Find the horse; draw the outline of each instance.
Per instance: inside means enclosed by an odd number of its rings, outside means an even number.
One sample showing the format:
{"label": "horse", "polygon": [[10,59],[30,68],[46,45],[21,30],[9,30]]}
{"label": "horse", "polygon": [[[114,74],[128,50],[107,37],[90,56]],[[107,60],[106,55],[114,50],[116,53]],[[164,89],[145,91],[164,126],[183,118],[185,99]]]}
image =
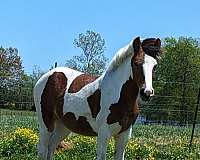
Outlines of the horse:
{"label": "horse", "polygon": [[152,86],[152,75],[153,69],[157,64],[158,57],[160,52],[161,42],[159,38],[149,38],[142,41],[137,37],[117,52],[105,71],[101,76],[97,77],[65,67],[58,67],[51,70],[44,74],[37,82],[34,88],[34,101],[37,113],[39,125],[39,132],[38,155],[39,159],[46,160],[51,160],[58,144],[67,136],[72,132],[86,136],[97,136],[97,143],[96,160],[106,160],[106,151],[107,141],[112,137],[114,137],[115,143],[115,152],[114,159],[119,160],[123,160],[126,145],[131,135],[132,130],[132,126],[135,122],[139,113],[138,104],[138,97],[146,99],[154,95],[154,90]]}

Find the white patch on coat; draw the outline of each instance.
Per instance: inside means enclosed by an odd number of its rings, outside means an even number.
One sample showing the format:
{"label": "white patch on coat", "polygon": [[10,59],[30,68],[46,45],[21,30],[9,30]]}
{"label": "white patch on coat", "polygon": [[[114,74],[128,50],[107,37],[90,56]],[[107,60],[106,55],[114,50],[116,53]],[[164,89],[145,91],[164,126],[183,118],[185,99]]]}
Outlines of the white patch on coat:
{"label": "white patch on coat", "polygon": [[63,113],[71,112],[75,114],[76,119],[78,119],[79,116],[84,116],[89,118],[89,120],[92,116],[92,114],[90,108],[88,104],[87,97],[91,96],[99,87],[99,84],[101,80],[101,77],[98,78],[98,79],[93,82],[86,85],[79,91],[75,93],[68,93],[66,92],[64,99],[64,104]]}
{"label": "white patch on coat", "polygon": [[112,135],[118,134],[120,131],[122,127],[121,126],[119,123],[120,122],[115,122],[117,123],[110,124],[108,127],[111,132]]}
{"label": "white patch on coat", "polygon": [[144,93],[147,93],[145,92],[150,91],[151,93],[153,92],[152,81],[152,71],[155,65],[157,65],[157,61],[152,57],[148,55],[145,54],[145,57],[143,66],[143,70],[145,78],[145,88]]}

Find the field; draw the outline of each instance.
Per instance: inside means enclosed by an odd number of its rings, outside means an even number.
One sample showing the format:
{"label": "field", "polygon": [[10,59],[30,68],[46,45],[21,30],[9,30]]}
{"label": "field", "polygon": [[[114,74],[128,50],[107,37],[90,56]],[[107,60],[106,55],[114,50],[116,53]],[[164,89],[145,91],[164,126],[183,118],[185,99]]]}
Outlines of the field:
{"label": "field", "polygon": [[[125,155],[127,160],[138,159],[147,159],[151,160],[156,159],[172,159],[176,160],[181,159],[200,159],[200,128],[196,128],[192,147],[189,153],[188,147],[190,139],[191,131],[191,127],[161,126],[163,125],[143,125],[135,124],[133,131],[133,135],[128,144]],[[27,148],[20,150],[21,145],[17,145],[10,140],[15,131],[18,127],[23,128],[30,128],[37,136],[38,132],[37,119],[34,112],[30,112],[14,111],[4,110],[0,110],[0,159],[3,160],[13,159],[16,160],[37,160],[36,151],[36,144],[34,140],[34,145],[31,149]],[[60,150],[56,152],[55,160],[69,159],[72,160],[90,160],[95,159],[95,154],[96,148],[95,144],[96,142],[95,138],[86,137],[82,136],[73,135],[64,140],[70,143],[72,147],[66,151]],[[108,146],[107,153],[107,159],[110,160],[112,159],[114,152],[114,143],[112,139],[111,139]],[[24,142],[22,143],[32,142],[23,140],[24,134],[20,140]],[[14,151],[13,150],[12,145],[15,146]],[[9,142],[9,145],[5,144]]]}

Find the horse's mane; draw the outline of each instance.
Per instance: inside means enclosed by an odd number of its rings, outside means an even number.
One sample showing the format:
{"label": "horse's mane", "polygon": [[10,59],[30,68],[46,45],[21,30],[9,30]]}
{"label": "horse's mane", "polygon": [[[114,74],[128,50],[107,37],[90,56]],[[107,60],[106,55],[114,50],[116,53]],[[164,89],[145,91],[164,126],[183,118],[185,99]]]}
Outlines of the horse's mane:
{"label": "horse's mane", "polygon": [[160,57],[161,52],[161,48],[158,46],[154,46],[155,42],[156,42],[156,38],[148,38],[144,40],[143,39],[142,46],[142,47],[145,53],[146,54],[156,59],[159,59]]}
{"label": "horse's mane", "polygon": [[129,57],[134,54],[134,52],[132,44],[133,42],[131,41],[128,45],[120,49],[115,55],[111,61],[106,71],[107,72],[113,71],[114,70]]}
{"label": "horse's mane", "polygon": [[[115,55],[111,61],[106,71],[107,72],[113,71],[122,63],[129,57],[133,55],[134,55],[134,50],[132,45],[133,43],[133,39],[129,44],[119,50]],[[145,53],[146,54],[156,59],[160,59],[159,58],[161,52],[160,47],[154,46],[154,44],[156,40],[156,38],[148,38],[142,41],[142,47]]]}

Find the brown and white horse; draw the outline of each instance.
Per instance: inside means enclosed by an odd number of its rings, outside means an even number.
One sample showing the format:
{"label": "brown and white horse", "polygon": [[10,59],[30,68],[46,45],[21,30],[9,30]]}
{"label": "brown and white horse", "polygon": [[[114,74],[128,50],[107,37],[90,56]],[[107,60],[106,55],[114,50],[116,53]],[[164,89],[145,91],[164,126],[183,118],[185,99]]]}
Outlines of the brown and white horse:
{"label": "brown and white horse", "polygon": [[115,155],[115,160],[123,160],[125,147],[131,134],[131,129],[138,115],[138,106],[137,99],[140,92],[141,96],[146,98],[152,96],[154,93],[152,85],[152,73],[154,66],[158,63],[156,58],[159,54],[160,46],[161,44],[160,39],[153,38],[144,40],[141,44],[140,38],[138,37],[126,46],[118,51],[111,62],[109,66],[103,75],[97,78],[65,67],[58,67],[48,72],[41,77],[35,86],[34,91],[34,100],[38,116],[40,137],[39,138],[38,151],[39,159],[46,160],[51,160],[56,147],[60,142],[64,138],[72,132],[88,136],[97,136],[97,160],[102,160],[106,159],[106,147],[108,139],[113,135],[116,142]]}

